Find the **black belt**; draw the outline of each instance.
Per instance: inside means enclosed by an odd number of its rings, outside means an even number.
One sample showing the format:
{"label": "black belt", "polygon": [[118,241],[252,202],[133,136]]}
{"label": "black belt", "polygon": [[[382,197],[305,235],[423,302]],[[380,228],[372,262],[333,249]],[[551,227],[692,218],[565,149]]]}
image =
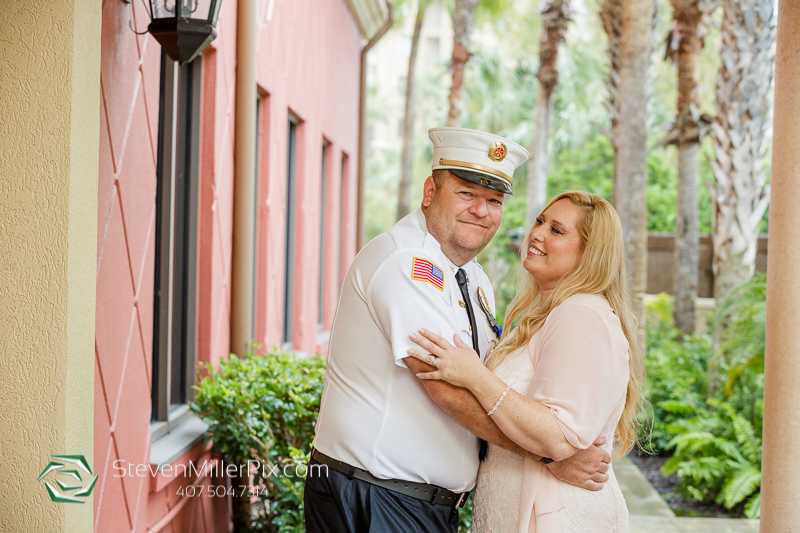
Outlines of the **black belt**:
{"label": "black belt", "polygon": [[313,448],[311,456],[312,459],[336,471],[344,474],[351,478],[355,478],[398,493],[435,504],[448,505],[459,508],[465,505],[469,492],[456,493],[435,485],[394,479],[383,479],[375,477],[369,472],[332,458]]}

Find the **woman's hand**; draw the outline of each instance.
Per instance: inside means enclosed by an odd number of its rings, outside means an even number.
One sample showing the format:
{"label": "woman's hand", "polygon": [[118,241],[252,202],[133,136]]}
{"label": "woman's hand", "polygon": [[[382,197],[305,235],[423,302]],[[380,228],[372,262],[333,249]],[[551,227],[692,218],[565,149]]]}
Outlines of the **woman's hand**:
{"label": "woman's hand", "polygon": [[488,372],[477,353],[468,345],[461,340],[457,333],[454,337],[455,347],[443,338],[422,328],[418,334],[411,334],[410,338],[429,353],[413,349],[408,350],[409,355],[436,367],[435,371],[419,373],[415,375],[420,379],[444,380],[453,385],[470,389],[470,385],[480,378],[483,373]]}

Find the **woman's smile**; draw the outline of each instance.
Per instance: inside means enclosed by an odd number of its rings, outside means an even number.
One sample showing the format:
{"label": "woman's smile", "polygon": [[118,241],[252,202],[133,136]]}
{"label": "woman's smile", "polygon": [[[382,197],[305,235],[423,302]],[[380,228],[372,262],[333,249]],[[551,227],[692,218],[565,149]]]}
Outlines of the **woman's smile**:
{"label": "woman's smile", "polygon": [[546,256],[547,254],[535,247],[535,245],[531,244],[528,250],[528,254],[531,255],[542,256]]}

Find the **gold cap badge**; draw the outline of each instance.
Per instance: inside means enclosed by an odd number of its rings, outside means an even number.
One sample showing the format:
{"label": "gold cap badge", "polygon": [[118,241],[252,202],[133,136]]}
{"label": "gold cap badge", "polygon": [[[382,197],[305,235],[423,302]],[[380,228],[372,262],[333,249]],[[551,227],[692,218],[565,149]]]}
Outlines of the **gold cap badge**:
{"label": "gold cap badge", "polygon": [[504,160],[507,154],[507,148],[505,144],[501,142],[494,142],[489,149],[488,155],[491,160],[498,162]]}

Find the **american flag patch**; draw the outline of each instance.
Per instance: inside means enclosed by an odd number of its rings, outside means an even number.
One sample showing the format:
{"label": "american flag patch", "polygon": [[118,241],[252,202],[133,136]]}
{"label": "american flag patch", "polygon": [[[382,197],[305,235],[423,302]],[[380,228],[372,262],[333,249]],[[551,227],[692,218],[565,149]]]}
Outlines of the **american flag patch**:
{"label": "american flag patch", "polygon": [[420,258],[415,257],[413,261],[411,279],[429,282],[441,291],[443,291],[444,284],[443,277],[443,273],[441,269],[430,261]]}

